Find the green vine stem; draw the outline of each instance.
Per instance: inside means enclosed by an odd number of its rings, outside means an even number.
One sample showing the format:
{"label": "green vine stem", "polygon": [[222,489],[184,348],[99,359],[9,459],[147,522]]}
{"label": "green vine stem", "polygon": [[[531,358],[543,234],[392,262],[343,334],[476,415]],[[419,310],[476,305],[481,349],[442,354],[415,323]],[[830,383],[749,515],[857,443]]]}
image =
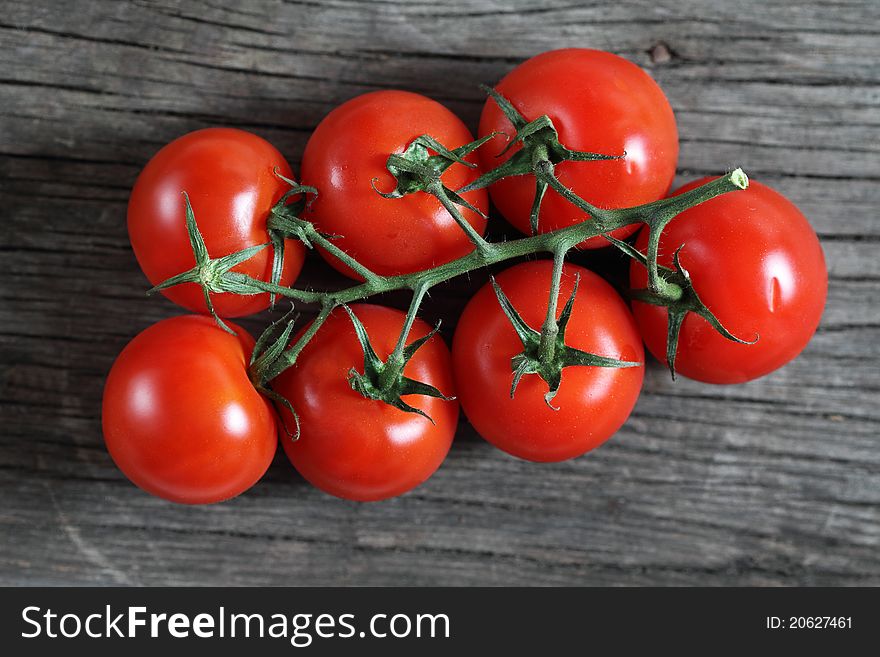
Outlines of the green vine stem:
{"label": "green vine stem", "polygon": [[380,380],[383,385],[388,384],[391,379],[400,375],[404,366],[406,361],[404,355],[407,339],[423,299],[429,288],[427,285],[423,284],[417,286],[414,291],[404,324],[395,347],[392,353],[389,357],[387,365]]}
{"label": "green vine stem", "polygon": [[[685,210],[722,194],[746,188],[749,180],[740,168],[683,194],[644,205],[620,210],[601,210],[603,217],[602,225],[587,218],[584,222],[550,232],[504,242],[486,243],[486,248],[433,268],[409,274],[393,276],[378,276],[341,290],[324,292],[288,288],[252,278],[237,272],[225,272],[224,279],[235,283],[239,289],[249,288],[251,295],[266,292],[275,293],[301,303],[318,304],[323,308],[332,308],[362,300],[383,293],[406,289],[428,291],[433,286],[477,269],[519,257],[540,253],[566,253],[584,240],[633,223],[645,223],[651,232],[659,232],[673,218]],[[265,384],[295,363],[299,350],[296,344],[264,368],[259,377]],[[307,225],[300,228],[309,236],[318,232],[308,221],[298,218],[294,221]]]}
{"label": "green vine stem", "polygon": [[[404,289],[421,290],[422,296],[433,286],[477,269],[519,257],[540,253],[564,254],[584,240],[627,225],[640,222],[646,224],[652,235],[658,234],[666,224],[683,211],[722,194],[746,188],[749,180],[740,168],[724,176],[712,180],[686,193],[637,207],[618,210],[601,210],[603,220],[600,224],[587,218],[584,222],[550,232],[504,242],[486,243],[486,248],[433,268],[409,274],[390,276],[371,275],[363,282],[338,291],[320,292],[285,287],[271,282],[262,281],[229,269],[226,262],[242,262],[241,254],[233,254],[217,260],[209,260],[206,252],[198,257],[194,268],[157,286],[155,290],[186,282],[194,282],[200,284],[209,303],[211,293],[228,291],[240,294],[272,293],[303,303],[320,305],[324,319],[333,308],[384,293]],[[261,371],[254,374],[254,380],[262,387],[294,364],[301,349],[317,329],[314,322],[309,330],[292,346],[270,362],[263,363]],[[325,239],[311,223],[298,217],[288,216],[286,220],[291,233],[304,235],[309,241],[320,243]],[[194,250],[204,245],[190,207],[187,224]],[[662,299],[668,286],[657,286],[651,289]],[[355,262],[352,257],[342,253],[344,263]]]}

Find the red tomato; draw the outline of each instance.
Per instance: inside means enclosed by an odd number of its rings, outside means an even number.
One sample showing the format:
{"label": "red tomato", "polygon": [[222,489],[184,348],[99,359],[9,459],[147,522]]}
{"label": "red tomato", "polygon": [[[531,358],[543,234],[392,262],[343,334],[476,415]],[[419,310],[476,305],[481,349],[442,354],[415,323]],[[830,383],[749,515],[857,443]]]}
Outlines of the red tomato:
{"label": "red tomato", "polygon": [[[437,470],[448,452],[457,426],[458,402],[419,395],[403,396],[404,401],[428,414],[434,422],[414,413],[404,412],[382,401],[367,399],[349,386],[348,373],[353,368],[363,372],[364,355],[347,313],[336,310],[326,321],[298,357],[296,365],[273,380],[272,388],[291,401],[300,418],[301,435],[296,442],[281,439],[290,460],[303,477],[322,490],[338,497],[361,501],[381,500],[399,495],[423,483]],[[436,336],[419,349],[404,369],[405,376],[430,384],[448,396],[454,394],[448,350],[440,337]],[[382,306],[359,304],[351,307],[365,326],[377,355],[384,360],[393,350],[405,318],[404,312]],[[407,342],[411,342],[431,331],[428,324],[416,319]]]}
{"label": "red tomato", "polygon": [[[153,285],[192,268],[195,261],[185,225],[185,205],[182,192],[188,193],[197,223],[211,258],[217,258],[269,241],[266,226],[269,210],[290,187],[274,174],[275,167],[286,177],[292,177],[289,165],[273,146],[258,136],[241,130],[226,128],[209,128],[187,134],[166,145],[147,164],[133,188],[128,207],[128,226],[131,243],[140,266]],[[269,294],[246,296],[225,293],[211,295],[215,310],[221,317],[237,317],[261,311],[269,305]],[[202,290],[195,283],[187,283],[161,291],[164,295],[179,305],[197,312],[207,312]],[[273,250],[271,245],[233,269],[261,280],[271,280]],[[287,240],[281,285],[290,285],[299,273],[304,257],[304,247],[299,241]]]}
{"label": "red tomato", "polygon": [[[639,205],[661,199],[667,192],[674,177],[678,153],[677,127],[670,104],[659,86],[638,66],[613,54],[596,50],[573,48],[543,53],[520,64],[494,87],[529,121],[548,114],[558,132],[560,143],[569,149],[611,155],[627,152],[624,160],[576,162],[563,162],[556,165],[555,172],[561,183],[595,206],[614,209]],[[534,175],[508,177],[490,186],[491,198],[502,214],[521,232],[531,233],[529,217],[535,191]],[[539,219],[539,232],[547,232],[581,222],[585,219],[584,213],[552,190],[548,190],[542,204]],[[484,106],[479,128],[480,137],[498,131],[513,136],[515,130],[493,100],[489,99]],[[506,160],[519,146],[499,158],[495,156],[506,146],[505,138],[499,136],[479,150],[484,169],[489,170]],[[584,241],[583,248],[599,248],[609,244],[602,237]],[[621,239],[635,232],[635,227],[625,227],[610,233]]]}
{"label": "red tomato", "polygon": [[250,384],[246,366],[255,342],[242,328],[232,325],[238,337],[221,330],[211,318],[191,315],[166,319],[144,330],[127,345],[115,362],[106,381],[103,400],[103,428],[106,445],[115,463],[133,483],[150,493],[171,501],[192,504],[212,503],[231,498],[247,490],[264,474],[275,454],[278,440],[274,409]]}
{"label": "red tomato", "polygon": [[[436,198],[420,192],[397,199],[384,199],[370,186],[374,178],[377,189],[387,193],[395,189],[395,180],[385,166],[391,153],[402,153],[415,137],[428,134],[450,149],[470,143],[473,137],[463,123],[444,106],[426,97],[410,92],[388,90],[368,93],[355,98],[336,108],[322,120],[307,143],[302,162],[302,181],[319,189],[319,195],[307,216],[322,232],[342,236],[333,243],[374,272],[381,275],[405,274],[430,268],[468,254],[473,248],[471,242]],[[442,181],[455,191],[475,179],[480,172],[455,163],[443,174]],[[464,194],[465,199],[484,213],[488,212],[488,197],[485,189]],[[463,217],[481,234],[485,229],[486,219],[474,212],[460,206]],[[348,276],[356,277],[353,272],[334,258],[325,254],[329,263]],[[475,155],[464,158],[475,162]]]}
{"label": "red tomato", "polygon": [[[709,383],[741,383],[767,374],[795,358],[807,344],[819,324],[827,293],[827,272],[822,248],[812,227],[796,206],[776,191],[752,180],[746,190],[728,193],[690,209],[675,218],[661,235],[659,264],[671,267],[674,250],[684,243],[680,256],[681,265],[689,272],[697,295],[731,333],[742,339],[753,340],[757,332],[760,340],[752,345],[735,343],[722,337],[704,319],[689,312],[682,325],[675,365],[678,374]],[[649,350],[665,364],[667,316],[664,308],[634,301],[633,310]],[[632,288],[647,288],[647,270],[633,261],[630,274]],[[679,194],[711,180],[707,178],[686,184],[674,193]],[[647,232],[643,230],[635,245],[644,253],[647,247]]]}
{"label": "red tomato", "polygon": [[[644,366],[617,369],[598,367],[571,366],[563,369],[561,384],[552,404],[560,410],[549,409],[543,398],[549,387],[538,375],[524,375],[511,399],[511,359],[523,351],[522,343],[502,310],[491,285],[487,284],[468,303],[457,326],[453,344],[453,366],[458,394],[466,416],[479,434],[497,447],[519,458],[543,462],[560,461],[578,456],[600,445],[619,429],[629,415],[638,397],[643,380]],[[567,263],[563,270],[557,316],[573,290],[576,275],[580,273],[580,284],[566,332],[566,345],[591,353],[627,361],[643,362],[642,342],[629,310],[610,285],[589,270]],[[551,282],[552,262],[543,260],[519,264],[499,274],[497,282],[527,324],[539,331],[544,320]]]}

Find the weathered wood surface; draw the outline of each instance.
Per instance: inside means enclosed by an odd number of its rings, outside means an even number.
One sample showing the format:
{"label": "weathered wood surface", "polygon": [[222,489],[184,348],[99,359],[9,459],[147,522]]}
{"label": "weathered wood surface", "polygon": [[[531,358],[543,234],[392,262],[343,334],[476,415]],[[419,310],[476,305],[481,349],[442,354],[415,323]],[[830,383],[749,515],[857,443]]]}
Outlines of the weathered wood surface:
{"label": "weathered wood surface", "polygon": [[[584,3],[545,0],[257,2],[13,2],[0,2],[0,344],[3,348],[0,410],[0,584],[880,584],[880,363],[879,154],[876,135],[880,122],[880,13],[876,2],[688,2],[679,0]],[[167,301],[142,298],[145,283],[128,245],[124,220],[128,192],[139,169],[163,143],[192,129],[219,124],[243,127],[267,137],[296,165],[310,131],[335,104],[367,90],[399,86],[439,98],[474,127],[482,101],[477,83],[495,81],[518,62],[540,51],[572,44],[613,50],[645,66],[664,87],[677,113],[682,137],[680,179],[739,166],[792,198],[813,221],[826,249],[831,278],[827,310],[816,338],[797,362],[762,380],[737,388],[670,380],[655,362],[650,365],[643,395],[629,423],[606,447],[573,462],[541,466],[516,461],[487,446],[465,423],[447,462],[428,484],[402,498],[371,506],[337,501],[310,488],[279,458],[262,483],[235,501],[207,508],[172,506],[139,492],[114,468],[101,442],[100,403],[103,378],[124,343],[149,323],[177,312]],[[458,284],[444,303],[437,297],[428,313],[453,319],[468,290]],[[312,282],[327,276],[326,268],[311,267]]]}

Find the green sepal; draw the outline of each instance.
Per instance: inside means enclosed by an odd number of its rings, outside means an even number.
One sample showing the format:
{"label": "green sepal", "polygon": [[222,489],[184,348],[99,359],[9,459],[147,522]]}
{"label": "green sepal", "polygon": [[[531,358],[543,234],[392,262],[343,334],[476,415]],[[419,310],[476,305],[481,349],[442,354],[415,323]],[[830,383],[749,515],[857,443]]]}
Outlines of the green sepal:
{"label": "green sepal", "polygon": [[[755,344],[759,338],[757,331],[753,340],[745,340],[732,334],[702,301],[694,288],[689,272],[680,263],[680,254],[685,245],[681,244],[675,251],[673,257],[674,269],[657,265],[658,276],[672,289],[681,291],[676,299],[659,294],[649,289],[635,289],[630,291],[629,296],[634,300],[667,308],[667,336],[666,355],[667,363],[672,379],[676,378],[675,361],[681,327],[688,312],[701,316],[724,338],[742,344]],[[606,235],[607,239],[618,248],[644,266],[648,267],[648,260],[646,256],[627,243]]]}
{"label": "green sepal", "polygon": [[346,304],[344,307],[352,322],[356,335],[364,354],[364,369],[363,374],[353,367],[349,372],[349,383],[352,388],[366,398],[382,401],[402,411],[421,415],[433,423],[433,419],[423,411],[408,404],[400,398],[405,395],[416,394],[447,400],[455,399],[446,396],[436,388],[426,383],[409,378],[402,374],[403,367],[413,357],[417,350],[435,335],[440,326],[435,328],[425,336],[413,342],[404,349],[401,363],[383,362],[376,353],[370,342],[366,329],[350,308]]}
{"label": "green sepal", "polygon": [[409,362],[416,352],[420,348],[438,333],[441,323],[438,321],[437,325],[435,326],[424,336],[415,340],[404,348],[403,353],[403,359],[404,363]]}
{"label": "green sepal", "polygon": [[[632,259],[634,259],[641,263],[642,265],[647,266],[647,257],[639,251],[633,246],[627,242],[616,238],[608,234],[604,234],[603,236],[606,240]],[[661,269],[666,269],[671,272],[667,267],[657,266]]]}
{"label": "green sepal", "polygon": [[568,149],[559,140],[558,132],[549,116],[543,115],[530,122],[507,99],[495,89],[481,85],[481,89],[492,98],[516,130],[515,135],[497,156],[503,156],[518,143],[522,146],[499,166],[487,172],[458,191],[463,193],[486,187],[505,177],[534,174],[536,178],[536,190],[530,213],[530,225],[533,234],[537,234],[540,208],[548,186],[552,187],[578,206],[593,216],[596,209],[566,189],[554,174],[554,165],[567,161],[579,162],[622,159],[625,155],[609,155]]}
{"label": "green sepal", "polygon": [[[313,187],[298,184],[275,171],[276,175],[292,187],[271,210],[267,223],[267,228],[276,248],[271,284],[277,286],[280,280],[281,264],[283,260],[283,238],[298,240],[310,250],[316,246],[321,248],[368,281],[376,282],[381,278],[330,241],[342,236],[321,233],[312,222],[302,218],[301,214],[314,202],[319,192]],[[291,203],[286,202],[293,196],[299,197]],[[275,298],[273,293],[270,299],[273,306]],[[287,292],[281,291],[277,293],[287,296]]]}
{"label": "green sepal", "polygon": [[278,421],[287,436],[292,442],[296,442],[300,436],[301,430],[299,417],[291,402],[284,396],[270,388],[266,383],[256,387],[257,391],[269,399],[275,404],[278,404],[289,411],[294,420],[295,426],[293,431],[291,431],[284,419],[283,413],[278,412],[277,417]]}
{"label": "green sepal", "polygon": [[[292,303],[290,310],[281,317],[270,324],[257,339],[251,355],[248,369],[253,384],[257,391],[264,395],[275,405],[280,405],[289,411],[295,422],[295,426],[293,431],[288,427],[283,415],[279,410],[278,419],[281,427],[289,438],[293,441],[298,440],[300,433],[300,424],[298,414],[290,401],[282,395],[271,388],[269,383],[264,378],[264,374],[271,365],[280,359],[289,343],[291,334],[299,317]],[[278,334],[278,327],[284,325],[283,330]]]}
{"label": "green sepal", "polygon": [[372,189],[386,199],[398,199],[413,193],[422,192],[435,196],[476,247],[482,251],[487,248],[487,244],[480,233],[475,230],[464,218],[458,206],[463,207],[486,218],[483,212],[461,196],[461,192],[454,191],[443,183],[442,175],[453,164],[461,164],[469,168],[476,168],[475,164],[466,161],[464,157],[494,137],[497,133],[492,133],[482,138],[454,149],[449,149],[428,134],[417,137],[410,143],[402,154],[392,154],[387,158],[386,167],[396,181],[395,188],[389,192],[383,192],[377,188],[375,177],[371,182]]}
{"label": "green sepal", "polygon": [[545,403],[553,410],[559,410],[551,404],[561,384],[562,370],[570,366],[584,366],[618,368],[623,368],[639,366],[641,362],[631,362],[585,352],[565,344],[565,334],[571,315],[580,280],[577,275],[574,287],[557,321],[556,343],[552,358],[548,361],[539,356],[541,333],[528,326],[514,307],[494,278],[491,282],[501,307],[517,334],[523,346],[523,352],[514,356],[511,360],[511,367],[513,374],[510,393],[512,399],[523,376],[527,374],[537,374],[548,384],[548,391],[544,396]]}
{"label": "green sepal", "polygon": [[[258,338],[253,349],[249,365],[252,371],[263,371],[282,354],[287,345],[294,326],[299,317],[292,303],[290,310],[281,317],[270,324]],[[275,338],[278,326],[284,324],[284,330]]]}
{"label": "green sepal", "polygon": [[548,187],[548,181],[536,176],[536,189],[530,212],[530,227],[532,236],[538,234],[538,224],[540,208]]}

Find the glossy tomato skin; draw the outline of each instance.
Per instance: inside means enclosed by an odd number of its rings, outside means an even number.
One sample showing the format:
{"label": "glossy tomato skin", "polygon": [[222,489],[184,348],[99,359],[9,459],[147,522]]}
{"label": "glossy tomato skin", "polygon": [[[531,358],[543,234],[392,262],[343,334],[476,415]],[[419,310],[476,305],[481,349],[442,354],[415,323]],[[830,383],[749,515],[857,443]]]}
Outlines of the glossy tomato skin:
{"label": "glossy tomato skin", "polygon": [[[320,190],[308,216],[322,232],[341,236],[333,243],[379,275],[405,274],[430,268],[465,255],[472,250],[473,245],[436,198],[421,192],[397,199],[384,199],[370,186],[373,180],[377,189],[388,193],[395,188],[395,180],[385,166],[391,153],[402,153],[415,137],[428,134],[449,148],[455,148],[474,140],[466,126],[446,107],[422,95],[388,89],[361,95],[337,107],[322,120],[307,143],[302,162],[302,181]],[[443,174],[442,181],[455,191],[475,179],[480,172],[455,163]],[[488,212],[488,195],[484,189],[464,194],[465,199],[484,213]],[[460,208],[465,219],[482,235],[486,225],[485,217],[465,208]],[[325,253],[327,261],[346,275],[356,277],[349,268]],[[476,154],[471,154],[467,160],[476,164]]]}
{"label": "glossy tomato skin", "polygon": [[[796,206],[778,192],[752,180],[746,190],[732,192],[706,202],[677,216],[661,234],[659,264],[671,267],[673,254],[678,245],[685,244],[680,254],[681,265],[688,270],[698,296],[731,333],[748,341],[760,336],[756,345],[737,344],[722,337],[702,318],[689,313],[683,322],[675,364],[677,373],[706,383],[728,384],[745,382],[768,374],[795,358],[806,346],[819,324],[827,294],[827,271],[823,251],[814,230]],[[667,321],[665,308],[634,302],[633,310],[649,351],[665,364]],[[633,288],[647,287],[646,268],[633,262],[629,273]],[[679,194],[711,180],[707,178],[689,183],[674,193]],[[644,253],[647,246],[647,233],[643,231],[637,239],[636,246]]]}
{"label": "glossy tomato skin", "polygon": [[278,443],[275,411],[251,385],[246,368],[255,341],[240,327],[230,325],[238,334],[236,338],[218,327],[210,317],[190,315],[162,320],[143,331],[126,346],[113,365],[105,385],[103,401],[103,428],[106,445],[115,463],[133,483],[150,493],[175,503],[202,504],[224,501],[247,490],[263,475],[274,457]]}
{"label": "glossy tomato skin", "polygon": [[[334,496],[357,501],[376,501],[400,495],[426,481],[438,468],[448,453],[457,425],[459,402],[416,395],[405,396],[404,401],[428,414],[434,423],[416,414],[403,412],[381,401],[366,399],[349,386],[348,374],[352,367],[363,373],[363,354],[347,313],[337,310],[329,317],[299,356],[296,364],[273,381],[273,388],[292,402],[300,418],[301,435],[297,442],[282,438],[282,444],[291,462],[305,479],[320,489]],[[438,335],[420,348],[404,370],[406,376],[432,385],[448,396],[454,395],[449,352]],[[401,311],[376,305],[358,304],[351,307],[367,329],[377,353],[384,361],[394,347],[405,317]],[[428,333],[431,327],[417,318],[408,337],[410,342]]]}
{"label": "glossy tomato skin", "polygon": [[[574,48],[551,51],[535,56],[516,67],[495,88],[512,103],[527,120],[534,120],[545,114],[550,117],[559,134],[560,143],[570,149],[612,155],[626,153],[626,159],[618,161],[562,162],[555,167],[557,177],[567,187],[592,204],[602,208],[630,207],[658,200],[667,193],[674,177],[678,153],[678,136],[675,118],[667,98],[651,77],[635,64],[613,54],[596,50]],[[531,233],[529,216],[535,191],[534,175],[505,178],[490,187],[491,198],[505,218],[523,233]],[[547,232],[584,221],[585,214],[553,191],[548,190],[542,204],[539,219],[539,232]],[[482,113],[479,129],[480,138],[495,131],[511,135],[516,132],[494,101],[488,98]],[[498,158],[507,142],[500,136],[479,150],[484,170],[494,168],[509,157],[515,149]],[[607,240],[597,237],[584,242],[581,247],[596,248],[607,246]],[[621,239],[635,232],[636,227],[625,227],[611,233]]]}
{"label": "glossy tomato skin", "polygon": [[[467,417],[478,433],[495,446],[514,456],[537,462],[556,462],[576,457],[602,444],[622,426],[635,404],[643,382],[644,366],[620,369],[593,367],[568,367],[563,369],[561,385],[552,403],[560,410],[551,410],[543,400],[548,385],[536,375],[524,375],[511,400],[510,389],[512,380],[511,359],[522,351],[522,344],[502,311],[491,285],[486,284],[467,304],[456,329],[453,345],[453,368],[460,401]],[[580,274],[580,284],[566,333],[566,344],[594,354],[643,363],[644,357],[642,342],[628,308],[610,285],[588,270],[572,264],[565,264],[558,306],[558,314],[573,290],[576,275]],[[542,260],[517,265],[501,273],[496,280],[528,325],[539,331],[546,313],[553,262]]]}
{"label": "glossy tomato skin", "polygon": [[[195,263],[185,224],[185,205],[182,192],[186,190],[210,257],[217,258],[269,241],[266,224],[270,209],[290,187],[274,174],[275,169],[292,179],[291,169],[282,156],[271,144],[249,132],[228,128],[208,128],[187,134],[166,145],[150,160],[136,181],[128,205],[128,227],[131,244],[142,269],[153,286],[193,267]],[[224,293],[211,295],[216,312],[222,317],[236,317],[255,313],[269,307],[268,294],[245,296]],[[195,312],[208,312],[200,286],[189,283],[163,290],[163,294],[179,305]],[[299,273],[304,257],[304,247],[300,242],[287,239],[281,285],[290,285]],[[263,281],[271,278],[273,251],[268,247],[234,269]]]}

